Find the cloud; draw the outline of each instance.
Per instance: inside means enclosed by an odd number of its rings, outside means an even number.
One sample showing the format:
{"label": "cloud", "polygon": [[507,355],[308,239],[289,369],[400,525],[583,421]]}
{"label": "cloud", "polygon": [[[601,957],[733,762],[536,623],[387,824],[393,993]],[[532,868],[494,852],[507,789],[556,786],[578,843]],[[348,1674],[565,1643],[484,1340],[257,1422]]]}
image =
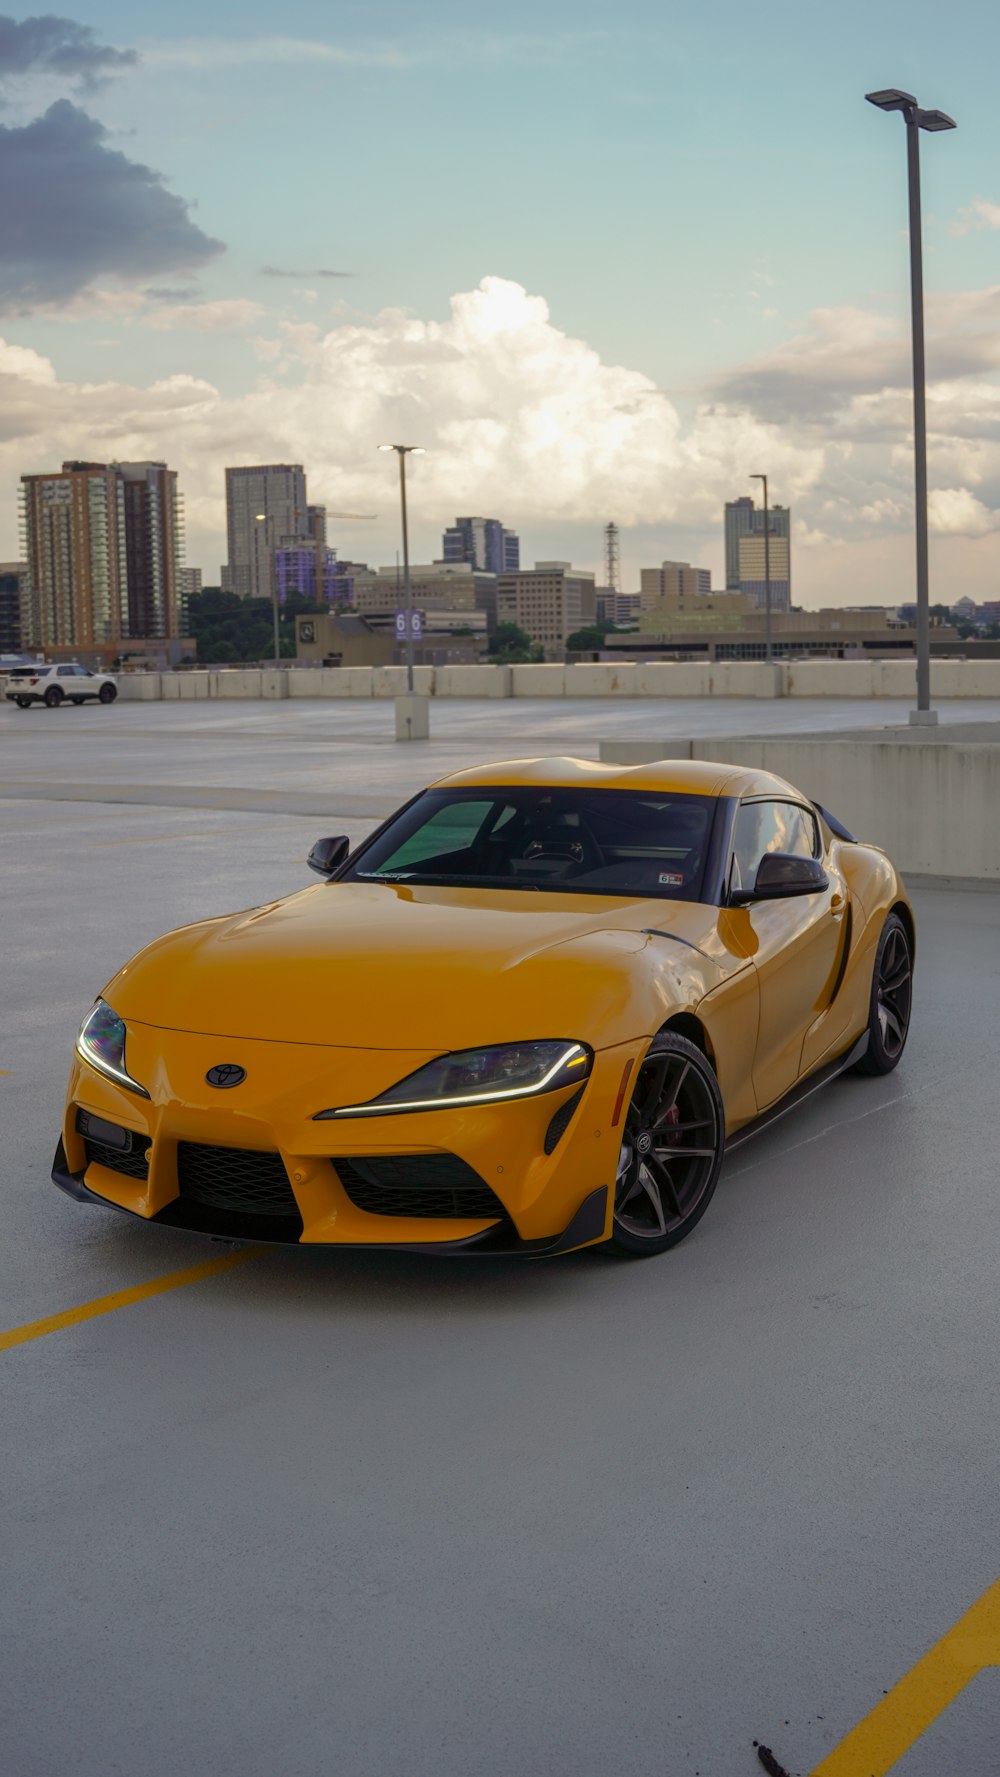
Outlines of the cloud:
{"label": "cloud", "polygon": [[135,49],[123,50],[100,44],[93,29],[66,18],[49,14],[27,18],[19,22],[8,15],[0,15],[0,80],[13,76],[52,75],[73,81],[86,90],[93,90],[110,76],[135,66],[139,59]]}
{"label": "cloud", "polygon": [[213,301],[164,307],[154,310],[143,317],[143,325],[157,331],[170,331],[184,329],[205,333],[234,332],[259,320],[265,311],[262,305],[247,299],[222,299]]}
{"label": "cloud", "polygon": [[1000,512],[992,511],[967,488],[932,488],[928,495],[928,522],[931,530],[940,535],[955,535],[978,537],[1000,528]]}
{"label": "cloud", "polygon": [[[856,412],[866,412],[870,423],[874,403],[883,403],[888,394],[898,409],[912,387],[912,364],[909,328],[905,321],[856,306],[814,310],[808,328],[746,364],[723,374],[713,385],[713,393],[728,406],[745,407],[771,420],[827,428],[834,422],[849,429]],[[1000,285],[979,290],[931,294],[926,303],[928,373],[935,384],[988,375],[1000,369]]]}
{"label": "cloud", "polygon": [[306,281],[312,277],[353,277],[353,272],[299,272],[286,272],[278,265],[261,265],[261,277],[297,277],[302,281]]}
{"label": "cloud", "polygon": [[261,275],[269,278],[292,279],[303,281],[315,279],[342,279],[354,277],[354,273],[347,271],[324,269],[305,271],[299,271],[283,269],[272,265],[265,265],[261,270]]}
{"label": "cloud", "polygon": [[99,276],[117,277],[125,282],[199,266],[224,250],[222,243],[207,236],[191,221],[186,204],[165,188],[160,174],[106,146],[107,132],[98,121],[63,98],[27,126],[0,129],[0,311],[19,312],[72,298]]}
{"label": "cloud", "polygon": [[987,230],[1000,230],[1000,204],[984,199],[976,199],[970,205],[959,211],[958,216],[949,228],[949,233],[954,236],[962,236],[972,232]]}
{"label": "cloud", "polygon": [[[719,526],[723,500],[746,485],[746,465],[760,455],[779,480],[786,501],[805,495],[822,470],[823,454],[750,417],[700,410],[687,425],[649,377],[631,368],[606,364],[590,346],[555,327],[543,299],[494,276],[454,298],[446,319],[424,320],[397,309],[330,327],[285,324],[278,337],[286,379],[276,386],[268,366],[252,393],[230,398],[199,379],[175,376],[143,389],[110,382],[86,385],[52,381],[41,391],[33,358],[27,376],[0,361],[0,440],[0,474],[12,496],[18,474],[70,457],[164,457],[181,472],[191,532],[223,534],[223,469],[228,464],[301,459],[306,439],[311,487],[340,507],[390,512],[383,547],[387,560],[395,546],[392,486],[378,443],[400,437],[428,447],[413,476],[413,509],[438,527],[460,510],[501,510],[509,522],[591,524],[611,514],[621,523],[677,523]],[[248,342],[248,351],[273,358],[273,342]],[[7,493],[0,480],[0,516]]]}
{"label": "cloud", "polygon": [[[773,498],[793,507],[800,558],[796,594],[807,602],[910,597],[912,577],[912,409],[905,389],[839,397],[852,431],[776,423],[769,416],[709,399],[685,416],[643,371],[604,361],[592,347],[557,327],[543,298],[497,276],[455,296],[443,317],[428,319],[394,308],[369,318],[340,317],[328,325],[282,322],[269,338],[254,304],[181,304],[203,327],[254,325],[245,348],[255,387],[230,396],[200,378],[176,375],[141,388],[116,382],[66,383],[35,352],[0,348],[0,522],[13,523],[17,477],[76,456],[91,460],[164,458],[178,469],[186,499],[190,560],[215,564],[224,553],[224,466],[304,458],[313,497],[341,508],[383,512],[360,544],[369,560],[390,560],[397,545],[394,484],[375,446],[389,438],[424,445],[428,454],[414,461],[409,492],[416,549],[437,549],[441,529],[458,510],[494,512],[523,532],[526,555],[568,553],[583,538],[581,565],[593,564],[608,517],[651,538],[648,555],[718,556],[724,501],[751,489],[748,468],[767,467]],[[1000,388],[981,379],[934,389],[929,407],[935,562],[985,588],[987,572],[1000,572]],[[855,321],[826,331],[843,349],[878,350],[886,323]]]}
{"label": "cloud", "polygon": [[203,70],[263,63],[267,65],[321,62],[346,66],[403,68],[415,60],[412,53],[393,43],[377,43],[346,46],[324,41],[275,35],[255,38],[195,38],[157,41],[144,46],[143,59],[146,66]]}

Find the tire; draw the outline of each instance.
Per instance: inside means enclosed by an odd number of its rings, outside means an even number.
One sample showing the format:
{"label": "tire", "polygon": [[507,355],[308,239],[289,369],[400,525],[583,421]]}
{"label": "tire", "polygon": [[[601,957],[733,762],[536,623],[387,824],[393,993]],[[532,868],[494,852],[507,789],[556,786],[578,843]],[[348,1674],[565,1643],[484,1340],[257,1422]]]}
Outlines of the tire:
{"label": "tire", "polygon": [[[605,1250],[632,1258],[652,1256],[678,1244],[690,1233],[705,1212],[716,1187],[725,1149],[725,1117],[722,1097],[714,1071],[702,1052],[691,1041],[669,1030],[656,1035],[640,1064],[625,1119],[621,1153],[617,1170],[612,1234]],[[691,1147],[681,1145],[678,1136],[697,1131]]]}
{"label": "tire", "polygon": [[25,696],[17,696],[15,700],[17,707],[23,710],[30,708],[31,704],[33,700],[29,697]]}
{"label": "tire", "polygon": [[51,686],[46,689],[43,698],[45,705],[51,709],[59,706],[63,701],[63,694],[61,690],[58,686]]}
{"label": "tire", "polygon": [[890,913],[885,921],[876,952],[870,1001],[868,1028],[869,1044],[866,1053],[855,1065],[852,1072],[868,1076],[885,1075],[892,1071],[901,1059],[907,1038],[912,1006],[912,955],[909,936],[903,922],[897,914]]}
{"label": "tire", "polygon": [[101,686],[98,694],[100,703],[107,705],[113,703],[117,696],[117,689],[114,685],[106,684]]}

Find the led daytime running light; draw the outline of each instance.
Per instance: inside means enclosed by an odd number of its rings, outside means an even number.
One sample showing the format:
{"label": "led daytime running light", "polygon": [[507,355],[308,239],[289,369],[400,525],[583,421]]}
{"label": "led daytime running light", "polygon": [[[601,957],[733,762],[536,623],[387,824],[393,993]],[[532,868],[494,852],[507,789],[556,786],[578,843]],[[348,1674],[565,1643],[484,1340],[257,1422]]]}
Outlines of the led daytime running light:
{"label": "led daytime running light", "polygon": [[589,1071],[589,1053],[578,1043],[572,1043],[540,1080],[524,1086],[506,1089],[492,1088],[480,1093],[443,1096],[427,1099],[381,1103],[377,1101],[319,1113],[316,1120],[383,1115],[468,1106],[521,1099],[537,1095],[545,1091],[562,1070],[570,1068],[583,1067]]}

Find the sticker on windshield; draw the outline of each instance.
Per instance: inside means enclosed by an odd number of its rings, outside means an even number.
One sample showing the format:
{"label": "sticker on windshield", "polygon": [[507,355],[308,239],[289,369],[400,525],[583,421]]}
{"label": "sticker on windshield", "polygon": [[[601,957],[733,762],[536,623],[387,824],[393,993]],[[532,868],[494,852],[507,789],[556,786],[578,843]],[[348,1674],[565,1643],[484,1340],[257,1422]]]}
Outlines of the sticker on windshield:
{"label": "sticker on windshield", "polygon": [[684,878],[681,873],[671,872],[660,872],[658,879],[660,885],[675,887],[683,886]]}

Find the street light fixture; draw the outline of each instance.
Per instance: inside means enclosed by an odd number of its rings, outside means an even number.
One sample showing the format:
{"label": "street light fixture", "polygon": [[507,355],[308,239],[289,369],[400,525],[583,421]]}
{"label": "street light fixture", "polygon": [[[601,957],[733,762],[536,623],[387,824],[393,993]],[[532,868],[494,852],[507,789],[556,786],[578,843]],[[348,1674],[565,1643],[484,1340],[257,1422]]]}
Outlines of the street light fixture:
{"label": "street light fixture", "polygon": [[956,128],[955,121],[941,110],[923,110],[914,96],[899,89],[886,89],[864,95],[869,102],[885,111],[901,111],[906,125],[907,147],[914,415],[915,509],[917,593],[917,709],[910,713],[911,724],[933,724],[938,719],[930,707],[929,594],[927,507],[926,400],[919,148],[919,129],[933,133]]}
{"label": "street light fixture", "polygon": [[[273,615],[274,645],[274,666],[277,671],[280,666],[280,640],[278,600],[274,560],[270,549],[268,549],[269,572]],[[255,517],[255,523],[268,525],[268,514],[259,512]],[[268,540],[267,531],[264,539]]]}
{"label": "street light fixture", "polygon": [[752,473],[749,479],[761,479],[763,487],[764,537],[765,591],[765,657],[768,664],[772,663],[773,653],[772,626],[772,599],[770,570],[768,480],[767,475],[762,473]]}
{"label": "street light fixture", "polygon": [[406,648],[407,692],[412,696],[414,688],[414,656],[412,591],[409,560],[405,468],[406,457],[410,454],[426,454],[423,447],[395,444],[382,444],[377,447],[382,452],[396,451],[399,461],[401,512],[404,573],[404,603],[406,622]]}

